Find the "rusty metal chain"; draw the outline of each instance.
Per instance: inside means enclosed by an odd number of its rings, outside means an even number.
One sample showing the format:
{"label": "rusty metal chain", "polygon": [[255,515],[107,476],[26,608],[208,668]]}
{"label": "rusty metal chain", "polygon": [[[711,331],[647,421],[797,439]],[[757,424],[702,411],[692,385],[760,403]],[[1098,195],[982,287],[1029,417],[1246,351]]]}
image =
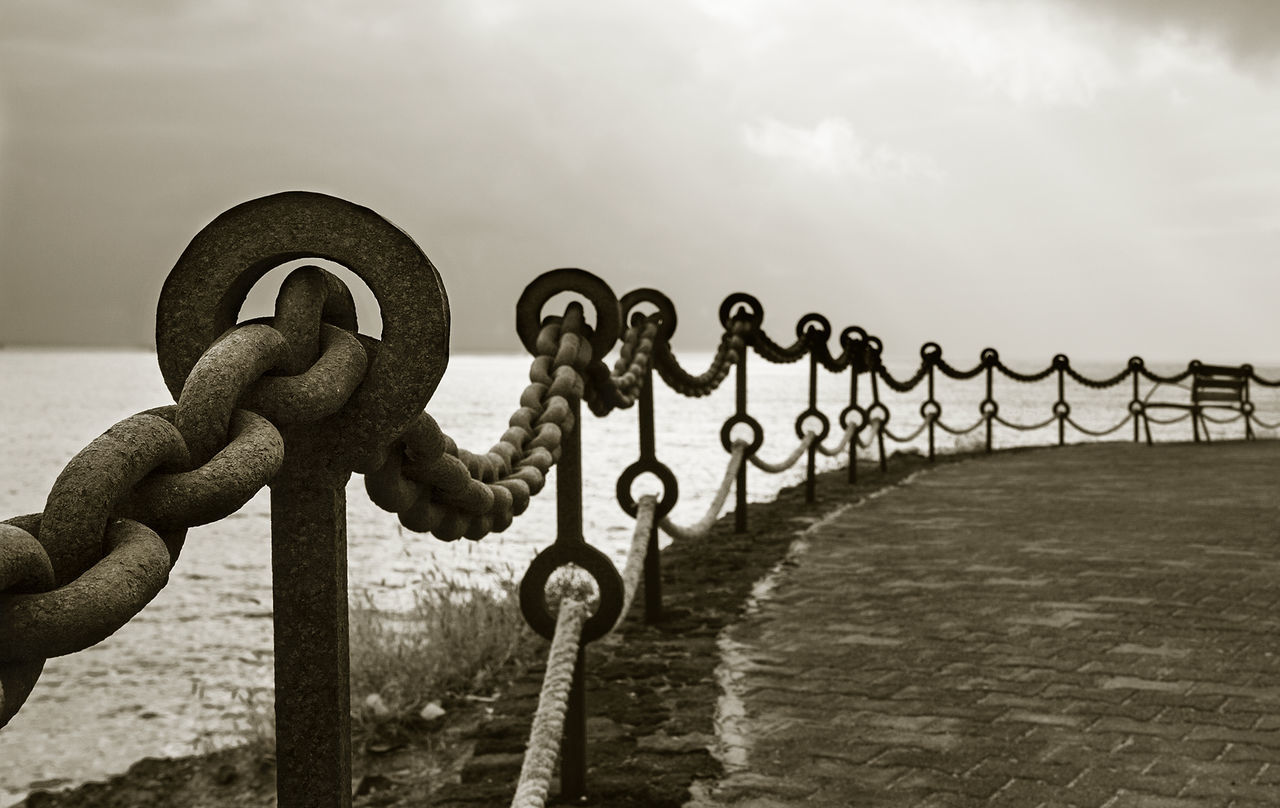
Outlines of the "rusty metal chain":
{"label": "rusty metal chain", "polygon": [[672,352],[669,343],[664,340],[657,345],[654,360],[654,367],[667,385],[685,397],[704,397],[717,389],[737,363],[739,357],[746,346],[746,336],[751,330],[751,323],[741,320],[733,320],[722,335],[714,356],[707,370],[696,376],[689,373],[681,366]]}
{"label": "rusty metal chain", "polygon": [[311,267],[294,271],[281,289],[275,319],[282,328],[259,322],[234,327],[206,349],[186,378],[176,404],[138,413],[115,424],[76,455],[56,479],[42,512],[0,522],[0,726],[15,714],[31,690],[46,658],[80,651],[112,635],[158,594],[178,557],[188,528],[221,519],[236,511],[276,475],[284,462],[285,447],[278,426],[315,421],[339,411],[363,378],[368,363],[365,349],[352,333],[321,320],[327,306],[333,319],[341,319],[345,301],[331,302],[337,280],[323,270]]}
{"label": "rusty metal chain", "polygon": [[385,464],[366,476],[366,489],[375,505],[396,513],[403,525],[416,532],[427,532],[449,542],[465,536],[474,540],[509,527],[514,517],[526,511],[532,497],[543,489],[549,469],[557,462],[563,434],[576,427],[569,407],[570,398],[583,398],[586,388],[585,371],[592,358],[592,345],[586,337],[582,305],[573,302],[562,318],[550,318],[541,328],[529,374],[530,383],[520,395],[520,406],[509,419],[509,428],[485,455],[462,451],[427,412],[422,413],[388,451]]}

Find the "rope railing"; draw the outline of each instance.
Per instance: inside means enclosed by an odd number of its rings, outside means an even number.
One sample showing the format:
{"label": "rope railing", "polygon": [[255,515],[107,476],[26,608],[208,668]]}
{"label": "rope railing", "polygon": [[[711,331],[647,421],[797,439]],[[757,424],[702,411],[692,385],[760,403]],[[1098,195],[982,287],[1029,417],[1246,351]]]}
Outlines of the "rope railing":
{"label": "rope railing", "polygon": [[768,473],[781,473],[793,467],[806,453],[810,446],[816,440],[816,433],[808,432],[790,455],[777,462],[768,462],[753,454],[749,459],[752,465],[759,469]]}
{"label": "rope railing", "polygon": [[546,671],[532,723],[528,742],[514,796],[511,803],[512,808],[542,808],[546,803],[560,748],[570,697],[581,652],[581,636],[588,612],[588,605],[580,600],[567,600],[561,602],[546,665]]}
{"label": "rope railing", "polygon": [[[544,805],[559,763],[561,800],[579,800],[587,794],[584,682],[585,647],[618,627],[639,601],[647,624],[662,619],[659,530],[679,540],[703,540],[735,494],[733,531],[748,531],[748,469],[778,474],[805,460],[805,502],[816,503],[816,455],[845,459],[848,483],[857,483],[859,449],[870,450],[887,470],[886,439],[900,444],[927,437],[929,459],[935,459],[937,429],[960,437],[984,427],[988,452],[995,426],[1026,431],[1057,425],[1060,446],[1069,427],[1086,436],[1108,436],[1132,421],[1135,443],[1142,427],[1191,419],[1196,440],[1209,423],[1280,428],[1257,419],[1249,384],[1280,388],[1247,365],[1228,367],[1191,362],[1184,372],[1161,376],[1135,356],[1115,375],[1091,379],[1060,353],[1041,371],[1013,370],[989,347],[971,369],[952,367],[934,342],[920,347],[920,365],[899,378],[884,367],[882,341],[853,325],[840,331],[834,353],[830,321],[816,313],[799,318],[793,341],[768,334],[760,301],[742,292],[729,295],[720,306],[721,337],[707,370],[695,375],[680,364],[669,344],[677,324],[674,304],[657,289],[637,289],[619,298],[600,277],[572,268],[545,273],[528,284],[516,305],[515,332],[531,357],[528,380],[498,441],[484,453],[461,448],[425,409],[447,366],[449,311],[441,277],[414,241],[372,211],[320,194],[289,192],[232,208],[197,234],[163,285],[157,316],[157,357],[175,404],[135,414],[112,427],[71,460],[50,491],[44,511],[0,523],[0,726],[21,709],[49,657],[81,651],[120,629],[170,580],[189,528],[228,517],[268,483],[271,489],[278,805],[342,808],[350,804],[350,709],[346,633],[345,483],[361,472],[370,498],[408,528],[446,541],[483,538],[512,526],[556,470],[556,539],[536,556],[520,582],[520,608],[531,629],[551,642],[545,676],[513,805]],[[655,376],[685,398],[708,396],[733,375],[734,403],[718,435],[728,458],[722,480],[699,521],[683,526],[671,520],[681,481],[659,457],[653,395]],[[599,418],[632,406],[638,411],[638,456],[616,480],[618,505],[636,522],[623,571],[583,537],[582,403]],[[793,422],[797,447],[778,463],[760,458],[766,432],[749,408],[747,373],[751,354],[771,363],[808,362],[807,401]],[[274,267],[313,254],[344,265],[374,289],[384,325],[380,340],[359,334],[352,294],[336,276],[315,266],[295,270],[284,280],[273,316],[239,324],[239,309],[252,285]],[[1085,428],[1071,415],[1065,380],[1101,391],[1131,381],[1126,418],[1105,431]],[[1056,381],[1057,396],[1047,420],[1026,425],[1001,415],[993,381],[996,375],[1022,385]],[[935,384],[938,376],[984,385],[976,423],[961,429],[946,423]],[[565,567],[578,567],[595,582],[594,607],[570,596],[551,608],[546,583]],[[848,403],[836,416],[841,439],[828,448],[833,419],[818,404],[819,371],[849,375]],[[900,394],[923,393],[918,426],[899,435],[881,386]],[[1189,385],[1190,404],[1152,401],[1160,385]],[[661,491],[636,497],[631,489],[642,474],[658,478]],[[550,314],[542,309],[563,292],[582,298]],[[1148,412],[1163,405],[1186,409],[1177,419],[1158,419]],[[1232,418],[1210,417],[1204,409],[1226,406]],[[1142,397],[1140,381],[1155,385]]]}

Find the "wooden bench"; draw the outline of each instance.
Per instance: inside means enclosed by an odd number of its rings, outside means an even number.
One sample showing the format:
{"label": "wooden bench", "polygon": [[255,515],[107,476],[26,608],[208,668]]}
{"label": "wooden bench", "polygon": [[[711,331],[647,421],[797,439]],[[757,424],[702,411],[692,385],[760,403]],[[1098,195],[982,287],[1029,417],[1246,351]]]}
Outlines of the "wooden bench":
{"label": "wooden bench", "polygon": [[1146,410],[1153,408],[1166,408],[1187,410],[1191,413],[1194,441],[1199,442],[1202,427],[1207,442],[1210,438],[1204,410],[1213,408],[1230,410],[1241,414],[1244,418],[1246,439],[1254,439],[1250,417],[1254,407],[1249,400],[1249,383],[1250,371],[1247,366],[1232,366],[1210,365],[1193,362],[1191,367],[1192,380],[1189,403],[1162,402],[1144,402],[1143,409],[1145,431],[1148,445],[1152,443],[1149,418],[1145,417]]}

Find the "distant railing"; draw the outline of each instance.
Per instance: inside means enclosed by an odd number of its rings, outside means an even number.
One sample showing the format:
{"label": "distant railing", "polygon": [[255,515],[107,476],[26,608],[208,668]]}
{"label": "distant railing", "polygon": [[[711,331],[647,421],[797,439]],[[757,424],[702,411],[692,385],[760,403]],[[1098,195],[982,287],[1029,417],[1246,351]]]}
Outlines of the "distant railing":
{"label": "distant railing", "polygon": [[[638,289],[619,298],[601,279],[579,269],[555,270],[533,280],[516,305],[516,332],[532,358],[528,385],[497,444],[482,454],[461,449],[424,410],[447,365],[449,316],[444,288],[432,264],[406,235],[369,210],[320,194],[286,193],[255,200],[225,212],[196,236],[167,279],[158,304],[157,351],[162,374],[177,403],[121,420],[72,459],[53,486],[43,512],[0,522],[0,726],[20,710],[48,658],[88,648],[119,629],[164,587],[190,527],[225,518],[266,485],[271,486],[278,800],[281,806],[347,806],[351,800],[345,513],[345,485],[352,471],[364,473],[369,497],[411,529],[449,541],[502,531],[524,512],[556,465],[557,535],[534,560],[520,583],[520,606],[533,630],[552,641],[546,676],[514,802],[521,806],[545,803],[558,758],[562,798],[581,798],[587,789],[583,647],[619,625],[642,590],[646,621],[662,616],[658,530],[692,541],[709,533],[733,488],[736,531],[747,530],[747,463],[776,474],[806,458],[806,500],[815,501],[816,455],[847,456],[847,482],[857,482],[857,447],[876,445],[883,470],[886,440],[911,441],[927,430],[930,459],[935,456],[935,429],[963,435],[985,424],[988,451],[994,423],[1025,430],[1057,422],[1060,444],[1067,424],[1089,435],[1107,434],[1146,416],[1137,378],[1175,384],[1196,371],[1159,377],[1136,358],[1118,375],[1096,381],[1077,374],[1063,354],[1039,374],[1016,373],[988,348],[975,369],[956,371],[932,342],[922,349],[920,369],[902,381],[883,368],[880,341],[854,326],[840,331],[838,356],[830,353],[831,324],[820,314],[807,314],[796,323],[794,343],[784,346],[766,334],[760,301],[741,293],[728,296],[719,311],[723,337],[709,367],[697,376],[682,368],[669,346],[678,321],[672,301],[654,289]],[[678,477],[658,456],[653,395],[653,372],[684,397],[706,396],[734,373],[736,405],[719,432],[728,460],[722,482],[703,518],[685,527],[669,520],[679,494]],[[597,415],[638,405],[638,456],[617,481],[617,501],[635,521],[631,551],[622,572],[582,535],[581,403]],[[760,459],[765,430],[747,409],[747,349],[774,363],[808,361],[807,405],[795,419],[796,449],[777,463]],[[359,335],[351,293],[335,276],[315,266],[293,270],[281,287],[273,317],[237,324],[238,312],[251,286],[273,267],[303,258],[327,259],[346,267],[369,284],[382,310],[382,338]],[[1074,423],[1063,391],[1066,376],[1093,388],[1134,380],[1126,421],[1100,433]],[[992,384],[994,372],[1028,383],[1057,374],[1058,396],[1048,422],[1026,426],[1001,419]],[[959,430],[945,424],[934,386],[936,371],[960,380],[985,376],[986,392],[976,424]],[[921,426],[908,436],[893,434],[880,383],[902,393],[926,383]],[[832,427],[817,400],[819,368],[850,377],[848,404],[839,412],[840,439],[825,446]],[[552,574],[572,565],[591,575],[595,593],[566,593],[554,607],[546,598]],[[586,299],[595,320],[577,300],[551,316],[542,311],[551,298],[566,291]],[[660,492],[637,496],[634,487],[643,474],[661,482]],[[871,402],[858,402],[861,376],[870,379]],[[601,360],[620,344],[612,371]]]}

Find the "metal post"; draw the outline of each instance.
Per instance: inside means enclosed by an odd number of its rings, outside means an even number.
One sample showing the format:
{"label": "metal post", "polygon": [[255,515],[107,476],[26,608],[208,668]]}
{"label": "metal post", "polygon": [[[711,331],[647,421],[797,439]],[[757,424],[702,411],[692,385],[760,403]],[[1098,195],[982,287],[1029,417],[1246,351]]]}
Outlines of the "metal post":
{"label": "metal post", "polygon": [[[928,402],[936,405],[935,392],[935,364],[928,359],[925,360],[929,362],[928,369],[927,382]],[[935,462],[935,423],[936,419],[929,417],[927,426],[928,432],[928,458],[930,462]]]}
{"label": "metal post", "polygon": [[[986,424],[985,449],[986,453],[991,453],[993,449],[992,437],[993,421],[993,414],[989,411],[984,413]],[[993,393],[993,365],[988,363],[985,369],[986,401],[990,402],[994,402]]]}
{"label": "metal post", "polygon": [[1140,427],[1139,422],[1141,419],[1139,412],[1141,404],[1141,400],[1139,394],[1139,372],[1133,368],[1131,363],[1131,371],[1133,374],[1133,395],[1131,409],[1134,418],[1133,431],[1133,439],[1135,443],[1140,442]]}
{"label": "metal post", "polygon": [[[817,446],[816,438],[807,448],[806,503],[813,504],[816,500],[816,488],[815,473]],[[809,347],[810,352],[809,373],[808,404],[809,411],[815,411],[817,400],[817,357],[812,343]]]}
{"label": "metal post", "polygon": [[271,485],[272,567],[273,580],[277,789],[280,808],[347,808],[351,803],[351,773],[345,483],[350,474],[340,475],[341,482],[323,478],[305,458],[309,453],[292,445],[284,470]]}
{"label": "metal post", "polygon": [[[646,622],[655,623],[661,619],[662,609],[662,598],[660,552],[658,546],[658,524],[659,520],[655,518],[649,530],[648,543],[644,563],[644,617]],[[656,447],[654,423],[654,412],[651,367],[646,367],[642,388],[640,392],[638,417],[640,452],[641,461],[656,458]]]}
{"label": "metal post", "polygon": [[1058,442],[1059,446],[1065,445],[1065,421],[1066,415],[1065,408],[1065,368],[1059,367],[1057,373],[1057,377],[1058,397],[1057,402],[1059,406],[1057,414],[1058,426]]}
{"label": "metal post", "polygon": [[[880,354],[876,351],[873,361],[873,367],[871,371],[872,395],[872,405],[868,412],[879,409],[887,414],[887,409],[881,405],[878,388],[878,376],[881,370]],[[879,458],[879,465],[881,473],[887,473],[887,461],[884,442],[884,426],[883,421],[877,429],[877,439]]]}
{"label": "metal post", "polygon": [[[850,438],[848,465],[848,483],[852,485],[857,483],[857,450],[859,445],[858,438],[864,423],[860,423]],[[850,403],[848,411],[852,414],[857,412],[858,382],[858,369],[856,363],[851,363]]]}
{"label": "metal post", "polygon": [[[574,427],[563,434],[560,459],[556,467],[557,531],[557,544],[585,544],[582,527],[581,405],[577,397],[570,397],[569,406]],[[561,740],[560,761],[561,796],[565,799],[578,800],[585,797],[586,750],[584,669],[586,663],[581,643],[568,700],[568,708]]]}
{"label": "metal post", "polygon": [[[747,470],[748,464],[744,458],[737,471],[736,490],[735,533],[744,533],[747,529]],[[747,351],[744,347],[739,356],[736,371],[736,388],[735,393],[736,415],[745,417],[747,408]]]}

